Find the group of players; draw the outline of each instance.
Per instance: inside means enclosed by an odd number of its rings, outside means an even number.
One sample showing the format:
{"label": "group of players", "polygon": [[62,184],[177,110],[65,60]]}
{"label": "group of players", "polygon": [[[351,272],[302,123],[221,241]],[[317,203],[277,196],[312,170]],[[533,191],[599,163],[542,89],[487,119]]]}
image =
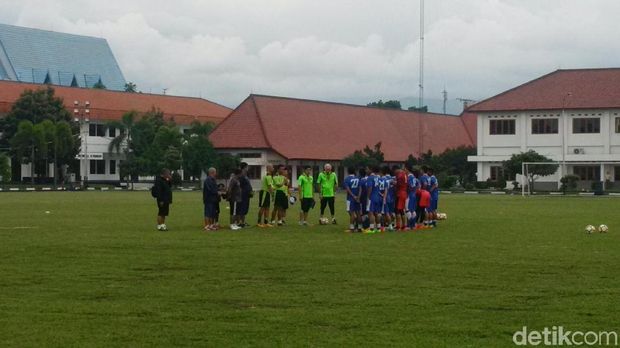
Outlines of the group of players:
{"label": "group of players", "polygon": [[[424,167],[420,170],[396,165],[391,168],[387,166],[362,168],[358,171],[353,168],[348,168],[348,175],[344,180],[343,187],[347,194],[346,208],[350,216],[349,227],[350,232],[376,233],[386,231],[405,231],[413,229],[429,229],[436,226],[439,191],[437,178],[433,174],[432,168]],[[330,164],[326,164],[314,183],[311,166],[306,167],[298,179],[297,198],[291,200],[290,183],[286,166],[282,165],[276,168],[268,165],[266,175],[262,178],[259,200],[258,227],[269,227],[284,225],[289,202],[299,201],[301,208],[299,219],[299,225],[308,225],[308,214],[315,204],[315,186],[319,194],[320,206],[320,224],[327,224],[331,221],[324,217],[327,207],[330,211],[332,224],[336,224],[335,213],[335,193],[338,186],[338,179]],[[269,215],[272,196],[274,201],[271,219]]]}
{"label": "group of players", "polygon": [[413,229],[429,229],[435,227],[437,223],[437,211],[439,196],[439,184],[437,179],[433,174],[432,168],[423,167],[420,171],[407,166],[403,168],[395,164],[391,169],[387,166],[361,169],[357,174],[354,168],[349,168],[348,175],[344,181],[344,188],[347,194],[347,210],[350,216],[350,224],[349,229],[353,232],[377,233],[387,230],[392,231],[405,231]]}

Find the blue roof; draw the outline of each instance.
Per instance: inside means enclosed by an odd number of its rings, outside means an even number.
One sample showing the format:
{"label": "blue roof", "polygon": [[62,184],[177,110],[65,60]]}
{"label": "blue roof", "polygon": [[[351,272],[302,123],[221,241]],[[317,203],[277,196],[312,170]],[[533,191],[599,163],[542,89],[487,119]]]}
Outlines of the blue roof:
{"label": "blue roof", "polygon": [[108,44],[105,39],[21,27],[4,24],[0,24],[0,79],[4,79],[35,83],[49,83],[58,85],[69,86],[73,84],[82,87],[91,87],[100,80],[109,90],[124,90],[126,81]]}

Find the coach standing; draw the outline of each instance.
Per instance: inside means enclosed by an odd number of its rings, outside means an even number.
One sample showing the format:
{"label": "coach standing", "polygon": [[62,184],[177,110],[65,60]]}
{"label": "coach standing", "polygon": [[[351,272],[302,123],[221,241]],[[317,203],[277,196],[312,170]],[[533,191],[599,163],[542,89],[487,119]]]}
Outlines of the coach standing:
{"label": "coach standing", "polygon": [[165,223],[165,219],[169,214],[169,205],[172,204],[172,197],[171,174],[169,169],[164,168],[161,172],[160,176],[157,177],[155,181],[152,194],[156,199],[158,208],[157,225],[157,230],[162,231],[169,231]]}
{"label": "coach standing", "polygon": [[218,207],[220,199],[217,185],[216,178],[217,173],[215,168],[208,168],[208,175],[204,183],[203,188],[204,217],[204,231],[213,231],[218,229],[215,224],[215,220],[217,216]]}
{"label": "coach standing", "polygon": [[324,171],[319,174],[316,182],[319,186],[320,198],[320,218],[323,219],[324,215],[325,208],[329,206],[331,217],[332,224],[336,224],[335,213],[335,189],[338,184],[338,180],[336,174],[332,170],[332,166],[329,164],[324,164]]}
{"label": "coach standing", "polygon": [[249,227],[245,220],[247,215],[249,211],[250,200],[253,193],[253,189],[250,181],[248,177],[248,164],[244,162],[240,163],[241,175],[239,179],[241,190],[241,202],[238,208],[238,213],[240,220],[239,227]]}

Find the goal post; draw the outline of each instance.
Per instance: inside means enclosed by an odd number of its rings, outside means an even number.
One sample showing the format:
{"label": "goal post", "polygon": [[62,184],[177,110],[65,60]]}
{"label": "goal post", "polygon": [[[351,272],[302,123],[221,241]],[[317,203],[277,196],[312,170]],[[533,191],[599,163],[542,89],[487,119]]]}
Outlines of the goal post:
{"label": "goal post", "polygon": [[557,191],[560,187],[560,181],[564,176],[574,174],[574,167],[589,167],[584,170],[589,174],[587,181],[597,182],[601,182],[603,186],[602,189],[605,189],[604,185],[606,181],[611,181],[615,167],[620,167],[620,161],[550,161],[548,162],[523,162],[521,166],[521,174],[518,182],[520,183],[522,196],[531,195],[534,191],[529,182],[529,176],[534,172],[538,172],[547,173],[551,170],[551,166],[556,166],[555,172],[547,175],[538,175],[536,182],[542,178],[550,176],[555,176],[556,180],[546,180],[542,182],[549,184],[553,182],[557,185]]}

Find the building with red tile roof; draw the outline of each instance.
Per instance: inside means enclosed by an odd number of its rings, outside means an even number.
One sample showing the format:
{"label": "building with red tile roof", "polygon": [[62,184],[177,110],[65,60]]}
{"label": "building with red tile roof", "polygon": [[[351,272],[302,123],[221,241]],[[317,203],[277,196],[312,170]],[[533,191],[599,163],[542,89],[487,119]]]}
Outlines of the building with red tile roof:
{"label": "building with red tile roof", "polygon": [[417,156],[430,150],[434,153],[441,153],[447,149],[462,146],[475,146],[476,128],[471,114],[464,117],[369,107],[339,103],[252,94],[243,102],[223,121],[216,127],[210,137],[217,150],[239,154],[252,168],[254,177],[258,178],[265,170],[264,166],[269,163],[287,163],[293,167],[293,177],[297,176],[296,166],[311,164],[318,166],[327,162],[336,163],[354,152],[367,146],[371,147],[380,142],[386,162],[404,162],[410,154]]}
{"label": "building with red tile roof", "polygon": [[[63,99],[66,107],[72,113],[74,101],[90,101],[91,119],[100,121],[119,120],[123,114],[129,111],[145,112],[155,108],[161,110],[167,118],[173,118],[178,125],[190,125],[193,121],[218,123],[231,113],[231,109],[213,102],[200,98],[142,93],[131,93],[99,89],[58,86],[50,86],[55,90],[55,95]],[[48,87],[46,85],[0,80],[0,115],[8,113],[14,103],[26,89],[35,90]]]}
{"label": "building with red tile roof", "polygon": [[[131,93],[99,89],[58,86],[51,86],[54,90],[56,96],[62,98],[65,106],[72,115],[75,109],[74,102],[78,101],[80,110],[84,109],[85,102],[89,102],[88,124],[82,124],[81,134],[82,138],[82,151],[79,156],[84,163],[80,166],[80,170],[85,170],[90,181],[95,182],[120,182],[118,165],[123,158],[122,154],[110,152],[108,148],[110,142],[117,133],[112,129],[107,129],[102,125],[111,120],[120,120],[122,115],[130,111],[145,112],[155,109],[160,110],[166,119],[172,119],[182,128],[187,128],[193,121],[219,123],[230,113],[231,109],[205,99],[199,98],[139,93]],[[47,85],[0,80],[0,117],[8,113],[14,103],[25,90],[47,89]],[[29,165],[21,165],[22,178],[30,172]]]}
{"label": "building with red tile roof", "polygon": [[496,180],[502,175],[501,162],[510,158],[512,154],[533,150],[561,163],[557,174],[539,179],[547,188],[558,189],[560,177],[573,173],[581,178],[581,187],[589,189],[592,182],[620,180],[620,68],[603,68],[599,69],[579,69],[557,70],[470,106],[466,111],[477,115],[477,140],[478,154],[468,159],[478,163],[478,180]]}

